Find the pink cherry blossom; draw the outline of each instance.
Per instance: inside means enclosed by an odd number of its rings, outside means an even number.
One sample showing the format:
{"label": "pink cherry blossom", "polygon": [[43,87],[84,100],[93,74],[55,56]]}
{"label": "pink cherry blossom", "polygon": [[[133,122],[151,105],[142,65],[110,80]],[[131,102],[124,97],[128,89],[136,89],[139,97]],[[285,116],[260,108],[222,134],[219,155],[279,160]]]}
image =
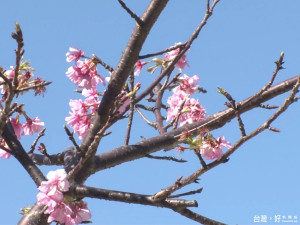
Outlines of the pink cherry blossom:
{"label": "pink cherry blossom", "polygon": [[215,140],[210,139],[206,140],[203,141],[203,145],[200,148],[200,152],[204,157],[204,158],[208,160],[219,159],[223,156],[223,153],[222,148],[228,148],[228,149],[232,147],[230,143],[227,141],[226,141],[224,136],[222,136]]}
{"label": "pink cherry blossom", "polygon": [[4,76],[5,74],[8,79],[13,79],[13,78],[15,74],[15,70],[13,66],[10,66],[11,70],[6,70],[4,74]]}
{"label": "pink cherry blossom", "polygon": [[44,122],[41,122],[40,119],[39,120],[37,116],[36,118],[32,119],[27,119],[26,123],[22,125],[23,130],[22,135],[32,135],[34,133],[41,131],[42,127],[44,126]]}
{"label": "pink cherry blossom", "polygon": [[[186,59],[186,54],[182,55],[181,57],[175,65],[175,68],[179,68],[182,71],[183,70],[185,66],[189,66],[189,65]],[[165,59],[169,61],[175,60],[174,59],[180,52],[180,48],[176,48],[176,49],[169,52],[165,55]],[[180,44],[182,43],[177,43],[175,46],[179,44]]]}
{"label": "pink cherry blossom", "polygon": [[78,60],[76,65],[74,66],[69,67],[68,72],[67,70],[66,74],[70,79],[73,82],[81,88],[91,89],[96,87],[99,83],[101,83],[105,86],[105,81],[103,77],[98,74],[97,73],[97,67],[93,64],[91,60],[87,60],[83,61]]}
{"label": "pink cherry blossom", "polygon": [[71,219],[72,210],[69,205],[64,202],[61,202],[56,205],[56,206],[51,212],[45,211],[46,214],[50,214],[48,218],[48,223],[51,223],[52,221],[56,221],[60,223],[61,224],[69,225],[73,225],[76,224],[72,222]]}
{"label": "pink cherry blossom", "polygon": [[136,71],[134,73],[135,76],[139,76],[141,71],[143,67],[146,63],[147,62],[142,62],[139,60],[138,60],[135,65]]}
{"label": "pink cherry blossom", "polygon": [[66,122],[73,128],[74,132],[78,134],[79,138],[82,139],[86,134],[90,125],[92,119],[92,115],[88,113],[89,108],[91,111],[91,113],[95,113],[97,109],[100,102],[98,99],[89,98],[84,101],[84,103],[81,99],[79,100],[70,100],[69,104],[72,111],[73,112],[69,112],[70,116],[65,118]]}
{"label": "pink cherry blossom", "polygon": [[192,124],[190,123],[201,121],[205,116],[206,112],[202,105],[199,104],[198,100],[191,98],[187,98],[185,102],[184,107],[179,118],[179,126],[183,126],[187,124]]}
{"label": "pink cherry blossom", "polygon": [[98,96],[98,92],[96,88],[88,89],[84,88],[82,91],[82,95],[87,98],[93,97],[91,98],[97,98]]}
{"label": "pink cherry blossom", "polygon": [[81,222],[89,220],[91,218],[91,214],[88,208],[86,203],[82,201],[78,202],[66,202],[63,193],[69,190],[70,186],[69,182],[67,179],[67,175],[64,169],[59,169],[55,171],[50,171],[47,175],[48,181],[43,181],[38,188],[40,192],[36,195],[39,203],[48,206],[44,213],[49,215],[48,219],[48,223],[51,223],[53,221],[59,222],[61,224],[69,225],[80,224]]}
{"label": "pink cherry blossom", "polygon": [[74,47],[70,47],[69,50],[71,52],[67,52],[66,55],[67,58],[66,59],[67,62],[70,62],[74,60],[77,61],[81,58],[80,57],[84,55],[84,54],[85,53],[80,50]]}
{"label": "pink cherry blossom", "polygon": [[181,91],[188,95],[192,95],[193,94],[197,91],[199,86],[198,85],[200,79],[199,78],[197,75],[192,76],[194,77],[189,77],[188,75],[184,74],[183,76],[178,78],[180,85],[174,88],[173,91],[173,92],[177,92]]}
{"label": "pink cherry blossom", "polygon": [[18,140],[22,139],[21,138],[21,134],[22,124],[20,124],[19,120],[18,120],[15,118],[10,118],[10,121],[13,127],[13,128]]}
{"label": "pink cherry blossom", "polygon": [[1,149],[0,150],[0,158],[4,158],[9,159],[11,155],[11,154]]}
{"label": "pink cherry blossom", "polygon": [[91,217],[91,214],[88,208],[87,207],[87,203],[83,201],[79,201],[81,202],[75,202],[71,204],[70,204],[72,211],[73,212],[71,216],[71,220],[72,224],[79,224],[84,221],[88,221]]}

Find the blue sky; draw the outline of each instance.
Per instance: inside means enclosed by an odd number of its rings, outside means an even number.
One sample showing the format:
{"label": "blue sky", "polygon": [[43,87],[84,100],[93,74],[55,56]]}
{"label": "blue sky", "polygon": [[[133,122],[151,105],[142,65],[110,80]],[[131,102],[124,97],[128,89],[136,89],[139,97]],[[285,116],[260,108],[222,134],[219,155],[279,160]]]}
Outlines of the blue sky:
{"label": "blue sky", "polygon": [[[88,55],[94,54],[115,68],[133,28],[135,22],[122,10],[117,1],[42,1],[23,1],[18,0],[1,2],[0,27],[0,65],[5,69],[14,64],[14,50],[16,46],[10,35],[13,30],[15,21],[19,22],[23,30],[25,42],[25,60],[29,60],[39,76],[53,82],[44,97],[34,97],[30,93],[16,101],[26,103],[25,109],[31,117],[37,116],[45,122],[47,128],[46,135],[42,140],[46,145],[50,154],[55,154],[71,145],[62,127],[69,112],[68,101],[82,97],[72,91],[76,88],[64,74],[70,65],[65,61],[65,54],[71,45],[80,48]],[[187,56],[190,66],[183,72],[191,76],[197,74],[200,78],[200,83],[209,93],[197,95],[200,102],[207,110],[208,115],[224,109],[225,98],[216,92],[218,86],[225,88],[238,101],[245,99],[257,91],[268,82],[275,67],[275,62],[283,50],[285,54],[285,70],[280,72],[276,82],[298,75],[300,70],[299,32],[300,16],[300,2],[295,0],[286,1],[274,0],[235,0],[227,1],[221,0],[217,6],[212,17],[193,45]],[[280,134],[266,131],[244,145],[231,157],[229,162],[210,171],[201,177],[199,184],[188,187],[186,191],[203,187],[203,193],[187,198],[198,200],[199,207],[193,210],[200,214],[230,224],[255,224],[253,220],[255,215],[268,215],[268,224],[272,224],[275,215],[298,217],[298,224],[300,224],[299,163],[299,105],[295,104],[272,125],[282,130]],[[186,152],[180,155],[175,151],[170,151],[170,155],[187,159],[190,163],[180,164],[143,159],[103,171],[87,181],[87,185],[110,189],[148,194],[152,194],[172,184],[180,175],[187,176],[199,167],[199,163],[192,153]],[[205,1],[188,0],[190,1],[170,1],[146,41],[141,54],[151,53],[167,48],[177,42],[185,42],[201,21],[205,10]],[[175,213],[171,210],[99,200],[86,199],[91,210],[93,224],[107,225],[167,224],[178,225],[195,223]],[[2,200],[0,208],[1,224],[17,224],[19,209],[35,202],[37,189],[27,174],[14,158],[8,160],[0,159],[0,173]],[[99,147],[99,152],[105,152],[122,144],[125,131],[126,123],[121,123],[111,128],[113,134],[104,140]],[[246,131],[250,132],[265,121],[272,112],[259,109],[241,116],[245,124]],[[137,115],[131,143],[139,142],[140,136],[149,137],[157,135],[152,129],[147,127]],[[237,122],[235,121],[212,133],[216,136],[224,135],[232,144],[240,137]],[[125,1],[137,14],[141,15],[149,1]],[[144,71],[139,78],[144,88],[155,77]],[[21,140],[25,148],[29,149],[34,137],[25,137]],[[281,97],[268,102],[272,104],[281,104],[285,98]],[[40,167],[45,173],[57,167]],[[108,77],[108,72],[100,67],[99,73]]]}

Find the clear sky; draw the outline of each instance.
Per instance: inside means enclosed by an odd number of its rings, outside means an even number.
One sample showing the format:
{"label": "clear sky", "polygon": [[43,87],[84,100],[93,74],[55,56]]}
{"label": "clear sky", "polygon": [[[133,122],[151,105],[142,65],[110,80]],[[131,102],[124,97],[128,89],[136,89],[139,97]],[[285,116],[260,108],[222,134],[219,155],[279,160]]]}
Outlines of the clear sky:
{"label": "clear sky", "polygon": [[[46,136],[41,140],[46,144],[49,154],[55,154],[71,145],[63,129],[63,125],[69,110],[68,101],[82,97],[72,91],[76,88],[64,74],[70,65],[65,61],[65,54],[71,45],[80,48],[88,55],[94,54],[115,68],[134,26],[134,22],[119,5],[117,1],[57,1],[17,0],[1,2],[0,25],[0,65],[7,70],[15,61],[14,56],[15,42],[9,37],[14,28],[14,22],[18,21],[22,27],[25,41],[25,60],[29,60],[36,69],[34,73],[49,81],[53,81],[44,97],[34,97],[31,93],[17,100],[25,103],[26,112],[33,117],[37,116],[46,123]],[[225,108],[225,98],[216,92],[218,86],[224,87],[237,101],[245,99],[257,91],[267,83],[275,68],[274,62],[279,58],[281,51],[285,53],[285,70],[281,71],[275,83],[297,75],[300,71],[300,50],[299,46],[300,34],[300,1],[264,0],[222,0],[217,6],[212,17],[187,55],[190,67],[183,72],[189,75],[199,74],[201,84],[209,93],[196,96],[210,115]],[[187,197],[198,201],[199,207],[194,209],[199,214],[230,224],[273,224],[276,215],[280,215],[282,220],[277,224],[300,224],[299,163],[300,152],[299,135],[299,103],[291,106],[289,110],[273,124],[281,133],[266,131],[244,145],[230,158],[229,162],[210,171],[201,178],[199,184],[183,189],[187,191],[203,187],[202,194]],[[87,185],[110,189],[149,194],[153,194],[170,185],[181,175],[187,176],[201,166],[193,154],[186,152],[180,155],[175,151],[170,151],[169,155],[189,160],[189,163],[181,164],[144,159],[129,163],[103,171],[87,181]],[[185,42],[201,21],[205,11],[205,1],[189,0],[190,1],[176,0],[169,3],[146,41],[141,54],[151,53],[167,48],[177,42]],[[195,223],[167,209],[98,200],[86,199],[92,214],[92,220],[94,225],[178,225]],[[0,159],[1,202],[0,209],[1,224],[15,224],[22,217],[18,215],[20,208],[35,203],[37,191],[35,185],[28,175],[14,158],[8,160]],[[98,152],[108,151],[122,144],[126,125],[122,123],[110,129],[114,133],[102,142]],[[246,131],[250,132],[265,121],[273,112],[259,109],[243,115]],[[149,137],[157,135],[155,131],[148,127],[137,116],[131,144],[141,140],[140,136]],[[240,136],[236,121],[212,133],[216,136],[224,135],[233,144]],[[124,1],[140,16],[149,1]],[[143,70],[140,79],[143,89],[156,74],[152,75]],[[34,137],[22,137],[24,148],[29,149]],[[283,216],[298,217],[298,223],[283,223]],[[267,223],[254,223],[254,216],[267,216]],[[284,97],[269,101],[270,104],[282,104]],[[57,167],[40,167],[45,173]],[[99,72],[105,77],[109,75],[102,67]]]}

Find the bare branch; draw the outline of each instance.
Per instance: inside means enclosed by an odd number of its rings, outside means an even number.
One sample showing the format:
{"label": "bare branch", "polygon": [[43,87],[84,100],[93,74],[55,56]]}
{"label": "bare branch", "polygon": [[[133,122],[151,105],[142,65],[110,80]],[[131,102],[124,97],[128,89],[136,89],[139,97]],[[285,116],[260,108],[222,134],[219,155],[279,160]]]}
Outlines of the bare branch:
{"label": "bare branch", "polygon": [[[134,111],[134,98],[135,94],[131,99],[130,97],[130,109],[128,121],[126,135],[125,139],[125,143],[123,144],[128,145],[130,137],[131,130],[132,126]],[[129,77],[129,80],[131,91],[135,90],[134,89],[134,75],[131,73]]]}
{"label": "bare branch", "polygon": [[198,194],[202,192],[203,188],[202,187],[198,189],[193,191],[183,193],[175,195],[168,196],[171,198],[176,198],[189,195]]}
{"label": "bare branch", "polygon": [[179,208],[172,208],[174,211],[188,218],[198,222],[202,224],[209,225],[226,225],[226,224],[210,219],[199,214],[195,213],[190,210],[186,208],[181,208],[177,207]]}
{"label": "bare branch", "polygon": [[127,192],[116,191],[85,186],[81,185],[82,186],[77,186],[74,191],[75,196],[80,198],[84,197],[88,197],[108,200],[112,201],[116,201],[130,203],[138,204],[155,206],[160,207],[172,208],[173,207],[197,207],[198,205],[196,201],[183,200],[179,199],[166,199],[163,201],[158,202],[154,200],[153,201],[152,195],[145,195]]}
{"label": "bare branch", "polygon": [[183,44],[179,44],[175,46],[173,46],[164,50],[158,52],[145,55],[140,56],[137,58],[142,59],[153,57],[158,55],[162,55],[163,54],[179,48],[181,49],[187,44],[185,43]]}
{"label": "bare branch", "polygon": [[166,160],[178,162],[187,162],[186,160],[180,159],[175,158],[171,156],[160,156],[146,155],[145,157],[153,159],[164,160]]}
{"label": "bare branch", "polygon": [[126,5],[122,0],[118,0],[118,1],[121,5],[132,18],[136,20],[135,21],[140,25],[138,26],[143,26],[144,24],[144,23],[141,19],[140,17],[139,17],[129,9]]}
{"label": "bare branch", "polygon": [[41,132],[40,132],[35,140],[31,146],[29,153],[33,153],[33,151],[34,151],[39,139],[43,136],[44,136],[44,134],[46,130],[46,128],[43,128]]}

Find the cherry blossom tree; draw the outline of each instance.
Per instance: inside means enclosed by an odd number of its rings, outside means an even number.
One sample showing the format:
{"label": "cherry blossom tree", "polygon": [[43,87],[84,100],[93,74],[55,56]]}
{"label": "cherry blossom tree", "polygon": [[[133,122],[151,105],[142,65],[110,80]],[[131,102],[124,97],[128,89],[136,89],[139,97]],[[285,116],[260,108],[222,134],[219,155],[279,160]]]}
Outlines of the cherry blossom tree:
{"label": "cherry blossom tree", "polygon": [[[139,55],[144,43],[157,19],[168,3],[168,0],[152,0],[141,17],[135,14],[122,0],[117,1],[136,23],[135,27],[118,64],[114,67],[106,63],[95,55],[86,55],[83,48],[70,47],[65,60],[71,64],[65,75],[79,88],[77,92],[81,99],[69,99],[70,113],[65,117],[66,125],[64,129],[73,146],[58,154],[52,154],[41,141],[46,129],[45,125],[37,115],[27,115],[25,105],[13,102],[20,95],[32,91],[37,95],[43,95],[49,82],[35,76],[33,66],[25,60],[23,32],[19,24],[15,23],[15,31],[11,36],[17,43],[15,64],[9,68],[0,68],[1,86],[1,108],[0,123],[1,143],[0,157],[5,158],[15,157],[24,168],[37,187],[37,199],[34,205],[24,209],[23,216],[19,224],[47,224],[54,221],[60,224],[77,224],[92,221],[92,213],[88,207],[87,198],[92,198],[166,208],[202,224],[224,224],[197,213],[191,209],[198,206],[197,200],[188,200],[183,197],[200,193],[202,188],[188,192],[174,193],[197,182],[202,175],[220,165],[228,162],[230,156],[237,151],[239,147],[265,130],[280,131],[271,125],[290,105],[298,100],[296,96],[300,83],[299,76],[274,84],[277,74],[283,69],[284,53],[280,54],[275,64],[275,69],[269,81],[261,90],[244,100],[238,102],[230,95],[229,91],[219,87],[218,92],[224,96],[227,108],[208,116],[205,109],[198,99],[194,98],[195,93],[206,93],[205,89],[200,86],[200,79],[198,75],[188,75],[183,72],[187,66],[192,67],[188,62],[188,53],[197,37],[211,17],[220,0],[207,1],[205,14],[198,27],[184,43],[179,42],[158,52]],[[104,189],[84,184],[88,178],[103,170],[146,157],[158,160],[165,160],[177,163],[189,163],[184,160],[169,156],[159,156],[152,154],[160,151],[166,154],[174,149],[180,152],[191,151],[199,161],[199,165],[195,171],[185,178],[179,174],[173,185],[161,184],[161,190],[149,195]],[[251,131],[246,131],[241,115],[258,107],[266,109],[276,109],[262,125]],[[127,120],[124,145],[106,152],[99,151],[99,145],[102,140],[116,138],[109,128],[123,120]],[[145,122],[144,126],[154,127],[155,132],[152,138],[144,138],[138,143],[130,143],[135,114],[139,115]],[[231,144],[226,136],[215,137],[213,131],[222,127],[233,120],[237,120],[240,138]],[[38,134],[29,151],[25,150],[22,144],[22,136],[34,134]],[[288,96],[280,106],[264,105],[264,102],[288,92]],[[40,169],[40,165],[58,165],[62,168],[44,175]],[[137,81],[142,73],[157,74],[150,84]],[[98,73],[99,66],[107,70],[107,77]],[[77,136],[80,142],[76,141]]]}

